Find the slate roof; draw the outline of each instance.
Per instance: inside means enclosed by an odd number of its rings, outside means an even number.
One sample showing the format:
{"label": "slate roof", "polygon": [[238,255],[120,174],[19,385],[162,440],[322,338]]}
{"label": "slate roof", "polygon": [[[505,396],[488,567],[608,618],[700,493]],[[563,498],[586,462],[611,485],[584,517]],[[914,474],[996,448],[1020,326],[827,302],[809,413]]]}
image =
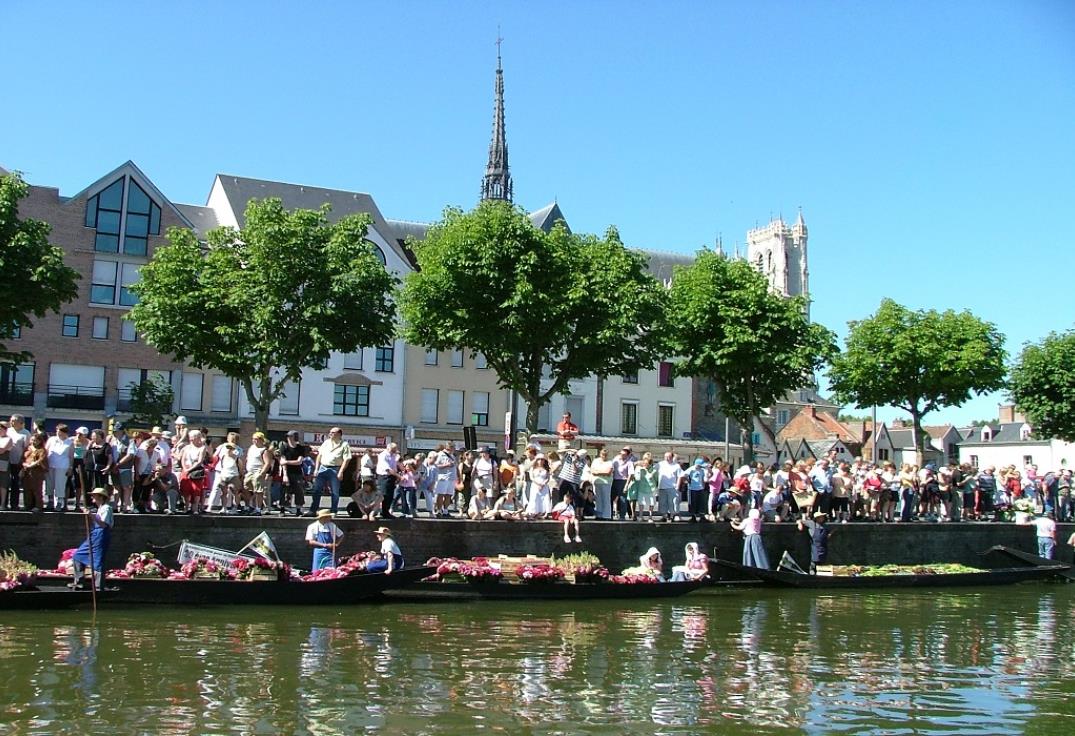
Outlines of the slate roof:
{"label": "slate roof", "polygon": [[914,447],[914,437],[912,428],[888,428],[887,430],[892,447],[900,449],[909,449]]}
{"label": "slate roof", "polygon": [[208,207],[203,207],[194,205],[176,204],[176,208],[186,217],[193,227],[195,233],[199,239],[203,239],[208,231],[219,226],[215,211]]}
{"label": "slate roof", "polygon": [[922,429],[933,439],[940,440],[954,427],[950,424],[946,424],[944,425],[923,425]]}
{"label": "slate roof", "polygon": [[[1034,442],[1034,440],[1023,440],[1020,433],[1025,422],[1014,422],[1012,423],[997,423],[989,425],[993,433],[992,440],[983,444],[1000,443],[1027,442]],[[962,444],[983,443],[982,434],[983,427],[972,427],[964,438]]]}
{"label": "slate roof", "polygon": [[550,232],[557,222],[562,222],[565,227],[570,233],[570,228],[564,216],[557,203],[553,202],[540,209],[530,213],[529,217],[534,226],[546,232]]}
{"label": "slate roof", "polygon": [[688,266],[693,264],[696,258],[692,255],[651,250],[638,250],[646,257],[649,272],[654,277],[663,282],[672,278],[675,266]]}

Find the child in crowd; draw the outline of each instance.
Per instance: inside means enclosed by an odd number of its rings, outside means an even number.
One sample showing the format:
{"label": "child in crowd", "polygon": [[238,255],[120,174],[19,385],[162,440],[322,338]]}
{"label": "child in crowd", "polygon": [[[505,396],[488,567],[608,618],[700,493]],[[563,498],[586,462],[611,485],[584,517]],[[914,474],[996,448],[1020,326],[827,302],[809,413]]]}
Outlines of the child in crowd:
{"label": "child in crowd", "polygon": [[417,486],[418,478],[417,461],[412,458],[404,461],[400,464],[396,495],[402,500],[402,515],[407,518],[414,518],[417,514]]}
{"label": "child in crowd", "polygon": [[[556,504],[552,511],[553,518],[563,522],[564,540],[565,543],[570,543],[572,540],[577,543],[581,543],[579,518],[574,505],[574,494],[568,492],[562,501]],[[574,532],[572,537],[572,528]]]}

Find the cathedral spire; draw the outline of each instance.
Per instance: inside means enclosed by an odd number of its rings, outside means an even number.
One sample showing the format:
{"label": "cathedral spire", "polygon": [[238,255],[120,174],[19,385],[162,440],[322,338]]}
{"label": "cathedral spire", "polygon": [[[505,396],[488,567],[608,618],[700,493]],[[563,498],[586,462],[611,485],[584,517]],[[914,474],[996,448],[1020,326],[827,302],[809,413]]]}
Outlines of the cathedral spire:
{"label": "cathedral spire", "polygon": [[504,91],[503,74],[500,50],[502,39],[497,35],[497,65],[495,81],[495,98],[492,137],[489,149],[489,156],[481,190],[481,200],[500,200],[513,202],[513,188],[509,167],[504,118]]}

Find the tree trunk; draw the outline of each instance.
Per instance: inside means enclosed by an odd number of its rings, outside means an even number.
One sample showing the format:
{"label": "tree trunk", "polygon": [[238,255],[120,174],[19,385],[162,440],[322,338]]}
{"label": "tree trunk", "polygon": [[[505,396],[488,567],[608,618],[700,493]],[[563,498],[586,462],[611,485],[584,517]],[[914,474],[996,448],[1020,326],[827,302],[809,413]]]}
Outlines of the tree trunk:
{"label": "tree trunk", "polygon": [[741,419],[736,420],[740,422],[741,432],[746,432],[743,441],[744,455],[743,459],[745,464],[752,464],[754,460],[753,423],[753,417],[747,417],[745,421]]}
{"label": "tree trunk", "polygon": [[916,464],[921,469],[924,465],[924,449],[922,446],[922,441],[921,414],[916,407],[911,411],[912,421],[912,428],[914,448],[915,452]]}
{"label": "tree trunk", "polygon": [[538,428],[538,421],[541,403],[537,400],[526,397],[527,404],[526,427],[528,437],[536,432]]}
{"label": "tree trunk", "polygon": [[269,402],[263,399],[269,394],[268,388],[271,380],[268,376],[259,377],[259,391],[255,394],[253,378],[243,378],[240,382],[246,394],[247,399],[254,413],[255,431],[266,431],[268,423],[269,409]]}

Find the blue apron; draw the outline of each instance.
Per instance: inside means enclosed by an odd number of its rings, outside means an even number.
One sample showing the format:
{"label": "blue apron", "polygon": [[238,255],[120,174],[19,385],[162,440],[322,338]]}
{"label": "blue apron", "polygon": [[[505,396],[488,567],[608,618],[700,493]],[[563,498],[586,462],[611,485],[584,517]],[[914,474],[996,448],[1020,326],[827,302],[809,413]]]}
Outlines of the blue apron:
{"label": "blue apron", "polygon": [[[332,549],[319,547],[314,549],[313,553],[312,568],[313,571],[331,567],[335,567],[335,563]],[[327,544],[332,544],[334,531],[318,531],[315,541]]]}
{"label": "blue apron", "polygon": [[74,554],[73,559],[85,566],[90,567],[90,550],[92,545],[92,560],[95,571],[103,570],[103,562],[109,545],[111,533],[111,527],[94,526],[91,530],[89,541],[83,541]]}

